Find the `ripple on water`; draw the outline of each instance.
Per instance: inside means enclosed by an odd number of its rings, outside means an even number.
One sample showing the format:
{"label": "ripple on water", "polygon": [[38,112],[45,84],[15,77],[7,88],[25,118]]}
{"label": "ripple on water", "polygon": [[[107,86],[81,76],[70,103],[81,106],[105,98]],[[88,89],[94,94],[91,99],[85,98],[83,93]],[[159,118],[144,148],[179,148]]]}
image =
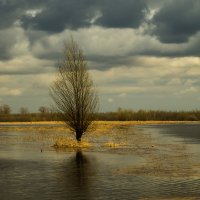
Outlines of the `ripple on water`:
{"label": "ripple on water", "polygon": [[[161,127],[152,129],[148,127],[138,130],[134,128],[119,130],[114,130],[107,135],[99,135],[96,137],[90,133],[87,138],[93,145],[90,149],[74,152],[74,150],[55,151],[54,149],[47,148],[50,143],[51,139],[55,139],[54,133],[28,133],[28,136],[24,133],[17,132],[13,133],[7,132],[0,135],[1,142],[0,151],[0,192],[2,200],[41,199],[56,199],[60,200],[69,199],[132,199],[164,199],[189,197],[198,198],[200,195],[200,175],[199,170],[200,163],[198,159],[195,163],[193,157],[197,158],[195,148],[191,153],[189,145],[176,140],[175,136],[170,136],[167,139],[160,142],[158,135],[153,135],[157,129],[157,134],[162,134]],[[107,142],[112,142],[120,145],[113,148],[103,146]],[[63,137],[63,132],[59,134]],[[43,152],[40,151],[42,145]],[[59,136],[58,132],[55,137]],[[200,148],[196,145],[196,149]]]}

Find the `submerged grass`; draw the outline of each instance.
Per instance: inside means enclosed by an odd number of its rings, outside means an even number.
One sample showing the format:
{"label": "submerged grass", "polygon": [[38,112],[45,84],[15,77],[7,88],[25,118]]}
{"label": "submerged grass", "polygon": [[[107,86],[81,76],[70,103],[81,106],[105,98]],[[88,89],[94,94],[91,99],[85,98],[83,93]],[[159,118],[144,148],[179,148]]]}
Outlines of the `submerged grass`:
{"label": "submerged grass", "polygon": [[166,143],[162,144],[159,140],[154,139],[147,135],[147,136],[141,133],[141,137],[138,133],[134,136],[136,140],[135,147],[133,150],[134,154],[143,157],[144,161],[135,165],[123,168],[120,168],[115,171],[115,173],[125,174],[132,175],[136,175],[149,176],[167,178],[173,178],[186,179],[184,178],[198,179],[200,178],[199,173],[200,175],[200,167],[199,169],[200,164],[198,160],[195,160],[193,153],[189,151],[187,144],[181,143]]}

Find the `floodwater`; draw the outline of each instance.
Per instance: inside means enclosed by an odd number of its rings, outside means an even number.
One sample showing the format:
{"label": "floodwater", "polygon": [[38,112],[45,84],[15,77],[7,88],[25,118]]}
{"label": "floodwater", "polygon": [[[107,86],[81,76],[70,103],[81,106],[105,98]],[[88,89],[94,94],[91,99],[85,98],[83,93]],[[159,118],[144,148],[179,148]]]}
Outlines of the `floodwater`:
{"label": "floodwater", "polygon": [[[0,200],[12,200],[33,199],[41,200],[54,199],[59,200],[74,199],[78,200],[121,199],[182,199],[186,197],[189,199],[198,199],[200,196],[200,175],[198,169],[200,161],[199,153],[200,151],[200,124],[183,124],[181,125],[149,125],[137,126],[117,131],[116,135],[100,136],[95,137],[89,134],[88,139],[95,145],[90,149],[82,149],[57,151],[51,147],[52,142],[45,137],[37,137],[43,133],[12,131],[1,129],[0,134]],[[122,146],[117,148],[105,148],[102,144],[111,139],[117,141],[124,142]],[[134,136],[137,135],[145,135],[139,139]],[[162,161],[158,160],[163,157]],[[48,134],[54,134],[53,132]]]}

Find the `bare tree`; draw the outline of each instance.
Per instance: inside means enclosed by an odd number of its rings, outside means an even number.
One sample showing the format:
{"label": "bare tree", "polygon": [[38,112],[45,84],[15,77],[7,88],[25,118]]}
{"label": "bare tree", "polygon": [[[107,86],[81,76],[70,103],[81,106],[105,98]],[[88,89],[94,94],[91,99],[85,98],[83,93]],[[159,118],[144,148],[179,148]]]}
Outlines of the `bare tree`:
{"label": "bare tree", "polygon": [[40,107],[39,107],[38,111],[42,114],[47,114],[51,111],[50,110],[48,107],[42,106]]}
{"label": "bare tree", "polygon": [[21,115],[25,115],[29,113],[28,108],[26,107],[21,107],[20,109],[20,113]]}
{"label": "bare tree", "polygon": [[65,44],[64,57],[58,68],[58,72],[57,79],[53,83],[50,89],[50,93],[56,105],[58,110],[61,114],[65,122],[70,129],[75,132],[77,141],[81,141],[82,135],[90,128],[93,121],[94,121],[94,117],[97,110],[98,99],[96,91],[93,82],[89,73],[86,66],[87,64],[83,54],[77,43],[72,39],[67,43]]}
{"label": "bare tree", "polygon": [[5,104],[1,106],[0,107],[0,114],[9,115],[11,112],[11,107],[9,105]]}

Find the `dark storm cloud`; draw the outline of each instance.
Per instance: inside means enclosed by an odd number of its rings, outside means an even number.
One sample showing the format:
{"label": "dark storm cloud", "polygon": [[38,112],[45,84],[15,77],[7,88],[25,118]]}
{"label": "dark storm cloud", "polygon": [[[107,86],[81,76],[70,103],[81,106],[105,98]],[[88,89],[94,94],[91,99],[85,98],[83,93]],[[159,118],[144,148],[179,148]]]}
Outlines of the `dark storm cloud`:
{"label": "dark storm cloud", "polygon": [[168,1],[165,5],[164,3],[163,6],[155,15],[153,19],[153,24],[155,28],[153,32],[161,42],[166,43],[180,43],[187,42],[191,36],[195,35],[200,29],[200,1],[198,0],[192,0],[188,1],[188,0],[176,0],[172,1]]}
{"label": "dark storm cloud", "polygon": [[101,16],[97,21],[97,25],[98,24],[105,27],[124,28],[130,27],[131,28],[138,28],[143,21],[145,16],[145,11],[147,10],[145,1],[141,0],[142,1],[126,0],[127,1],[122,0],[118,0],[112,1],[114,0],[106,1],[104,0],[102,5],[100,5],[100,10],[102,14],[102,18]]}
{"label": "dark storm cloud", "polygon": [[[145,16],[146,5],[144,0],[125,0],[95,0],[97,1],[91,0],[65,0],[59,0],[55,1],[53,0],[49,0],[46,4],[44,10],[35,17],[29,17],[25,15],[23,16],[22,20],[24,27],[30,27],[34,29],[41,30],[49,32],[62,32],[65,28],[74,29],[91,26],[89,25],[94,24],[106,27],[114,27],[121,28],[128,27],[137,28],[142,22]],[[95,21],[95,17],[100,17]]]}
{"label": "dark storm cloud", "polygon": [[0,1],[0,16],[1,20],[0,21],[0,29],[3,29],[8,28],[14,24],[14,23],[20,16],[23,11],[24,7],[24,4],[19,0],[19,2],[15,1],[8,1],[4,0],[6,1]]}
{"label": "dark storm cloud", "polygon": [[27,0],[1,0],[0,3],[0,29],[3,29],[11,27],[11,26],[25,14],[26,10],[38,8],[38,6],[42,6],[44,2],[45,1],[34,0],[25,1]]}
{"label": "dark storm cloud", "polygon": [[43,11],[36,16],[37,17],[24,16],[22,19],[23,25],[30,28],[50,32],[61,32],[66,28],[72,29],[82,27],[88,26],[90,22],[86,21],[88,16],[89,18],[90,12],[88,8],[87,3],[90,4],[90,2],[89,1],[77,0],[72,1],[68,0],[65,1],[61,0],[54,1],[49,0],[46,5]]}

